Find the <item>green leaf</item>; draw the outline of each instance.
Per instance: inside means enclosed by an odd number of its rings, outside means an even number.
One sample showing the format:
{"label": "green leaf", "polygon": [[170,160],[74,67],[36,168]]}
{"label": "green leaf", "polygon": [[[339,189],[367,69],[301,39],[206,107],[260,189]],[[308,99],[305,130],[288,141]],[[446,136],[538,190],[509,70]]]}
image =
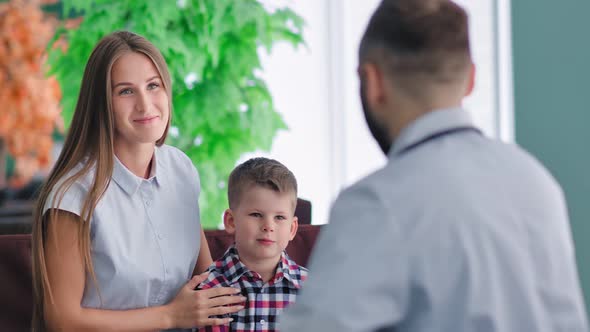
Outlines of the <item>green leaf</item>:
{"label": "green leaf", "polygon": [[[269,13],[257,0],[186,0],[183,8],[178,7],[177,1],[129,0],[114,2],[110,0],[63,0],[63,17],[70,17],[72,12],[84,14],[84,19],[77,29],[66,31],[58,29],[56,36],[64,34],[69,44],[67,53],[51,48],[48,59],[51,74],[56,75],[63,92],[62,104],[65,121],[68,126],[75,107],[86,62],[98,40],[113,31],[124,29],[143,35],[160,49],[168,64],[173,84],[173,108],[172,125],[178,129],[178,136],[169,135],[167,142],[180,148],[188,155],[200,173],[202,187],[200,201],[202,225],[206,228],[217,228],[221,221],[221,215],[227,206],[226,181],[237,160],[245,153],[260,150],[269,150],[278,131],[287,128],[280,114],[275,111],[272,97],[264,81],[254,76],[255,69],[261,70],[258,48],[263,45],[269,53],[276,42],[290,42],[294,47],[304,45],[303,32],[305,21],[288,7]],[[187,85],[185,80],[189,74],[197,79]]]}

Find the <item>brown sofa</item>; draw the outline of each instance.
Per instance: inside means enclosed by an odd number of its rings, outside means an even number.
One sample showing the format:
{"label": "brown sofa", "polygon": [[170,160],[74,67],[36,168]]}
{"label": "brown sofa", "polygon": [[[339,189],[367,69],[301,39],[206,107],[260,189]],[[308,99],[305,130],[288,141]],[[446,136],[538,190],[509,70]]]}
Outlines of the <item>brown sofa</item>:
{"label": "brown sofa", "polygon": [[[32,212],[34,205],[34,201],[28,200],[12,200],[4,202],[0,202],[0,235],[9,234],[24,234],[31,233]],[[298,197],[295,214],[299,220],[299,224],[311,224],[312,206],[310,201]]]}
{"label": "brown sofa", "polygon": [[[32,301],[31,256],[31,234],[17,234],[15,235],[0,235],[0,331],[30,331]],[[321,226],[304,224],[299,226],[297,235],[287,248],[288,254],[299,264],[306,267],[309,255],[314,245]],[[222,230],[206,231],[206,235],[213,259],[219,258],[233,241],[233,237]]]}

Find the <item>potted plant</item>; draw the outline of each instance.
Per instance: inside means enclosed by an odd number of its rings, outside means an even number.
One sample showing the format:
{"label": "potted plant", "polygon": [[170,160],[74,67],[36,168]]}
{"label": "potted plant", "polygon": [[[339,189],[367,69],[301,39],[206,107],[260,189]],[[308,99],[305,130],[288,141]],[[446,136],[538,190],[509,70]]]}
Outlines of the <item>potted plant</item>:
{"label": "potted plant", "polygon": [[[47,77],[45,61],[46,48],[54,33],[54,23],[42,13],[37,1],[13,0],[0,4],[0,100],[2,104],[0,111],[0,189],[17,188],[26,185],[33,175],[50,164],[53,141],[52,135],[61,122],[59,101],[61,97],[60,87],[54,77]],[[14,174],[10,179],[6,180],[6,165],[7,153],[13,158],[16,164]]]}
{"label": "potted plant", "polygon": [[123,1],[99,0],[62,0],[62,15],[69,17],[78,15],[84,17],[78,27],[73,29],[59,28],[56,39],[64,37],[70,45],[66,53],[57,49],[50,54],[49,62],[64,91],[62,104],[66,126],[70,121],[75,105],[85,64],[93,47],[100,38],[115,30],[129,30],[144,36],[154,43],[162,52],[168,63],[173,81],[173,120],[167,143],[178,147],[190,157],[200,173],[202,190],[200,199],[202,224],[206,228],[216,228],[221,220],[221,215],[227,204],[225,185],[230,172],[243,153],[259,150],[269,150],[277,130],[286,129],[284,121],[274,108],[272,97],[260,74],[261,66],[258,53],[261,48],[269,52],[277,41],[287,41],[296,46],[303,43],[302,30],[304,22],[297,14],[287,8],[269,9],[257,0],[194,0],[160,1],[143,0]]}

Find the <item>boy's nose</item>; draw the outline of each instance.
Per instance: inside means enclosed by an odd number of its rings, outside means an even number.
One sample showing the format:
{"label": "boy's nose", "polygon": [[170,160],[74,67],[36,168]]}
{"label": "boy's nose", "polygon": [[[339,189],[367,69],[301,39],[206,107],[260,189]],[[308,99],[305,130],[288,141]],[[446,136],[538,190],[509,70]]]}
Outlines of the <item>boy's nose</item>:
{"label": "boy's nose", "polygon": [[264,221],[263,225],[262,226],[263,231],[268,232],[273,232],[274,230],[274,226],[272,222],[273,221]]}

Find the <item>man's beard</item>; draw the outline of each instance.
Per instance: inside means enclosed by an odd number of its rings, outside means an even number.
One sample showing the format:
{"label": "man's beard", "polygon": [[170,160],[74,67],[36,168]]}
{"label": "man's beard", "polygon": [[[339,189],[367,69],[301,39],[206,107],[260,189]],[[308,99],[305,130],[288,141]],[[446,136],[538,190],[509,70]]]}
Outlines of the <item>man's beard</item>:
{"label": "man's beard", "polygon": [[387,131],[382,124],[379,123],[374,117],[369,110],[369,106],[366,99],[366,96],[364,80],[360,79],[360,95],[363,111],[365,118],[367,124],[369,128],[372,135],[377,142],[384,154],[387,155],[391,147],[392,143]]}

